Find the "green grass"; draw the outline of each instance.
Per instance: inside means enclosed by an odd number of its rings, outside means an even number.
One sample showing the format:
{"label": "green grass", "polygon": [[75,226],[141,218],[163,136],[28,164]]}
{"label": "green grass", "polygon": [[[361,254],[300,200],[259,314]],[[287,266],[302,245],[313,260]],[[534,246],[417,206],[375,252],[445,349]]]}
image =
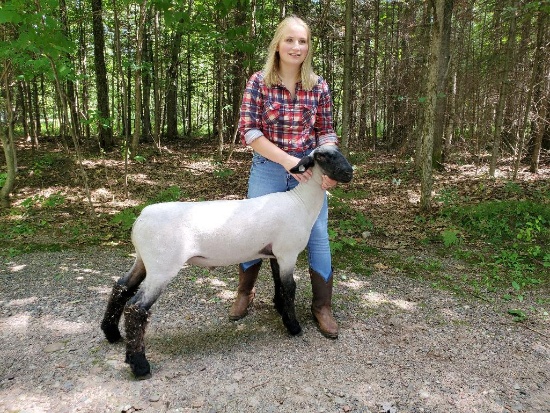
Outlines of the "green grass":
{"label": "green grass", "polygon": [[[486,201],[473,204],[464,204],[451,190],[440,199],[444,206],[439,217],[448,227],[440,233],[440,241],[443,245],[443,253],[449,253],[453,257],[464,261],[475,270],[464,275],[459,281],[476,294],[495,293],[507,300],[523,301],[526,293],[537,287],[550,285],[550,205],[546,202],[527,200]],[[522,189],[511,184],[505,187],[506,191],[516,194]],[[436,242],[437,237],[433,237],[431,242]]]}
{"label": "green grass", "polygon": [[177,186],[170,186],[170,187],[158,193],[155,197],[144,203],[138,206],[125,209],[112,216],[111,223],[126,235],[143,209],[148,205],[165,202],[179,201],[184,195],[180,188]]}
{"label": "green grass", "polygon": [[369,246],[367,242],[368,237],[376,230],[372,222],[366,218],[361,211],[357,211],[350,206],[349,199],[358,199],[367,197],[367,192],[363,190],[358,190],[351,192],[345,192],[338,188],[332,191],[329,200],[329,206],[330,210],[329,217],[329,235],[331,251],[333,254],[333,259],[336,265],[341,267],[348,268],[352,271],[364,274],[369,274],[372,270],[368,262],[370,257],[377,255],[377,250]]}

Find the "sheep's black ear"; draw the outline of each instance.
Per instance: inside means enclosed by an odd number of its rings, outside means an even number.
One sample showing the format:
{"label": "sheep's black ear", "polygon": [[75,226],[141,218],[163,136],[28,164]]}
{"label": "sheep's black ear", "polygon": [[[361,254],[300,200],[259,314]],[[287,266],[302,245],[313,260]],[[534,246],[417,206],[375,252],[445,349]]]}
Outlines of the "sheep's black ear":
{"label": "sheep's black ear", "polygon": [[298,164],[294,167],[290,169],[290,172],[294,174],[300,174],[304,173],[307,169],[313,166],[315,162],[313,156],[309,155],[301,159]]}

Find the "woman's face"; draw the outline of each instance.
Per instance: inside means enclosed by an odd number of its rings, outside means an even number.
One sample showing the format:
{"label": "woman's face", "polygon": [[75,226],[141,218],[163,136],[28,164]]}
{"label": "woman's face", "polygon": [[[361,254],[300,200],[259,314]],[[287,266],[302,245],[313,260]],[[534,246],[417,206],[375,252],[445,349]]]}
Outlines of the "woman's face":
{"label": "woman's face", "polygon": [[309,47],[308,44],[308,33],[305,27],[296,23],[292,23],[283,32],[282,38],[278,45],[277,50],[279,52],[280,64],[291,66],[300,66],[304,61],[307,55]]}

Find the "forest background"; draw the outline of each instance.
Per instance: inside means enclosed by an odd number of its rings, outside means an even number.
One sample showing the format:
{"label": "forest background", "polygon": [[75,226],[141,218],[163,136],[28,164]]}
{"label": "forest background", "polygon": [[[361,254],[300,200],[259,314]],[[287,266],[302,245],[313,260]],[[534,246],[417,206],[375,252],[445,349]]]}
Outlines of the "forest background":
{"label": "forest background", "polygon": [[[550,104],[549,1],[497,0],[362,1],[358,0],[277,1],[241,0],[175,2],[168,0],[125,1],[3,0],[0,4],[0,77],[0,133],[3,149],[0,183],[2,252],[8,256],[39,249],[56,249],[86,245],[128,245],[128,232],[139,211],[148,203],[172,200],[244,197],[249,154],[238,142],[236,128],[244,84],[251,73],[262,68],[267,45],[281,16],[297,14],[310,23],[314,37],[316,71],[326,79],[333,93],[335,121],[342,147],[357,168],[354,184],[333,190],[331,243],[343,265],[367,275],[370,261],[380,261],[379,250],[398,251],[391,264],[428,278],[433,273],[437,283],[477,294],[498,291],[501,297],[521,302],[527,291],[548,287],[550,259],[549,153],[550,147]],[[413,244],[431,245],[443,254],[470,261],[482,271],[453,280],[438,273],[439,257],[420,264],[398,255]],[[521,321],[526,311],[511,313]],[[547,306],[547,294],[536,301]],[[537,314],[549,318],[546,309]]]}

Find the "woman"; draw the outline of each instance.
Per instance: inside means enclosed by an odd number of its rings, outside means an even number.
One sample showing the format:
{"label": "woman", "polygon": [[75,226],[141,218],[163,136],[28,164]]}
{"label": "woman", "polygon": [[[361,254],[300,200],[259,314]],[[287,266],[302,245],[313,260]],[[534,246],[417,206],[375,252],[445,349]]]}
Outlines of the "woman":
{"label": "woman", "polygon": [[[312,56],[311,33],[307,24],[295,15],[284,19],[277,28],[268,50],[268,56],[263,71],[255,73],[248,81],[242,101],[239,129],[242,142],[254,148],[254,152],[249,180],[248,198],[257,197],[269,193],[287,191],[311,178],[311,171],[297,176],[288,171],[297,164],[301,158],[320,145],[336,145],[338,140],[332,126],[332,101],[328,86],[325,81],[312,71]],[[310,275],[313,293],[312,312],[323,335],[329,338],[338,338],[338,326],[333,316],[331,306],[333,273],[328,235],[328,204],[325,196],[325,202],[313,229],[307,246]],[[247,315],[247,309],[255,295],[254,286],[262,261],[256,260],[239,265],[239,284],[236,299],[230,311],[230,319],[237,320]],[[328,189],[336,185],[335,181],[323,175],[323,188]],[[272,260],[272,266],[277,264]]]}

